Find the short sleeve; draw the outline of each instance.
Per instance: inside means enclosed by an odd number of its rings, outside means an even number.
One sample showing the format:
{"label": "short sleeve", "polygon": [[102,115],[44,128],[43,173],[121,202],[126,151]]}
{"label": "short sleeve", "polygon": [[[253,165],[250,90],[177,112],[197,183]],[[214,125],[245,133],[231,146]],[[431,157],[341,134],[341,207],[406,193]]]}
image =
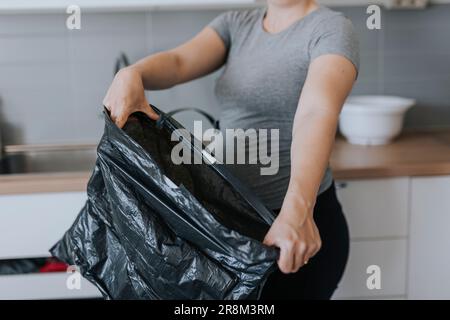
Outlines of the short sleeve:
{"label": "short sleeve", "polygon": [[353,63],[356,68],[357,72],[359,72],[360,61],[359,52],[359,43],[357,35],[350,20],[341,15],[328,19],[322,22],[316,29],[313,36],[310,48],[310,57],[311,61],[320,56],[327,54],[335,54],[343,56]]}
{"label": "short sleeve", "polygon": [[229,11],[221,14],[211,21],[208,25],[210,27],[216,31],[216,32],[224,42],[226,48],[229,49],[231,45],[232,30],[233,24],[233,18],[235,14],[233,11]]}

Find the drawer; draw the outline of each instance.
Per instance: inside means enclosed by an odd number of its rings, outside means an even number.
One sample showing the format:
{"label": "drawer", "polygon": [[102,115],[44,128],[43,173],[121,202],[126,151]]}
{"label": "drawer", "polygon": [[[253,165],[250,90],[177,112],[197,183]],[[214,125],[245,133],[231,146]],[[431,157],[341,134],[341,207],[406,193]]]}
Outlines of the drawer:
{"label": "drawer", "polygon": [[61,238],[66,230],[70,227],[88,197],[85,192],[70,192],[68,193],[56,193],[17,195],[4,195],[0,196],[0,244],[0,259],[8,259],[42,257],[49,256],[48,250]]}
{"label": "drawer", "polygon": [[27,274],[20,275],[0,276],[0,300],[19,299],[69,299],[92,298],[100,298],[102,295],[95,286],[85,279],[81,278],[79,289],[68,289],[66,284],[67,280],[70,275],[64,272],[59,273]]}
{"label": "drawer", "polygon": [[363,180],[342,182],[337,183],[338,188],[337,193],[340,200],[349,225],[350,235],[353,238],[401,237],[407,236],[408,207],[409,185],[409,178],[394,178],[388,179]]}
{"label": "drawer", "polygon": [[412,191],[410,235],[409,256],[409,274],[408,297],[411,299],[423,299],[446,300],[450,299],[450,252],[449,248],[450,240],[450,234],[449,230],[450,222],[450,176],[440,176],[438,177],[416,177],[412,178]]}
{"label": "drawer", "polygon": [[[333,298],[337,299],[365,297],[402,296],[406,296],[406,274],[407,244],[407,240],[375,240],[373,241],[355,241],[351,243],[351,248],[350,255],[346,270],[342,280]],[[368,289],[366,283],[370,274],[365,273],[369,265],[376,265],[380,267],[381,275],[381,289]]]}

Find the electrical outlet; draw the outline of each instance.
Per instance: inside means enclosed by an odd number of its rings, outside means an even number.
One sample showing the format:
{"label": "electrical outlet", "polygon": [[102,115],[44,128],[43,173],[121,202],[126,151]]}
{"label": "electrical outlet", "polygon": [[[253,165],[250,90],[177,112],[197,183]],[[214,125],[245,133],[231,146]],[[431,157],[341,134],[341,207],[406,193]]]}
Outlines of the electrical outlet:
{"label": "electrical outlet", "polygon": [[385,4],[385,6],[389,9],[422,9],[426,8],[429,2],[429,0],[387,0]]}

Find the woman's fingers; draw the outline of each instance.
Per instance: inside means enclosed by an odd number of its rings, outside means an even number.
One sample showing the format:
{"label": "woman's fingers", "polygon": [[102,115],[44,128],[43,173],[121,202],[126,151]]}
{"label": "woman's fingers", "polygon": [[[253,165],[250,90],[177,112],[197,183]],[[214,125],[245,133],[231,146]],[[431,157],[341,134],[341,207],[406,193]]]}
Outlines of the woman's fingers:
{"label": "woman's fingers", "polygon": [[119,127],[123,127],[132,113],[139,111],[143,112],[152,119],[156,120],[159,116],[150,107],[147,102],[141,76],[138,72],[132,68],[123,68],[115,76],[113,81],[103,101],[104,105],[110,112],[111,119]]}
{"label": "woman's fingers", "polygon": [[278,263],[280,270],[284,273],[294,273],[307,264],[314,256],[318,252],[318,248],[315,246],[308,246],[304,243],[298,243],[292,246],[288,244],[280,247],[280,257]]}
{"label": "woman's fingers", "polygon": [[280,270],[284,273],[289,273],[293,272],[295,265],[294,254],[293,247],[290,243],[286,243],[284,244],[279,246],[280,248],[280,256],[278,262],[278,266]]}
{"label": "woman's fingers", "polygon": [[300,246],[295,254],[295,267],[293,271],[293,272],[297,272],[301,267],[303,267],[308,258],[306,254],[306,246],[304,245],[300,245]]}
{"label": "woman's fingers", "polygon": [[121,113],[121,114],[117,116],[115,120],[113,120],[119,128],[122,128],[125,124],[127,122],[129,114]]}
{"label": "woman's fingers", "polygon": [[263,242],[265,245],[277,247],[280,249],[280,254],[278,260],[278,266],[280,270],[284,273],[290,273],[293,267],[294,261],[293,257],[292,245],[287,241],[281,241],[273,237],[273,235],[270,231],[265,238]]}
{"label": "woman's fingers", "polygon": [[122,128],[126,121],[128,117],[125,112],[127,112],[123,109],[112,106],[105,106],[109,111],[110,109],[110,115],[111,119],[118,127]]}
{"label": "woman's fingers", "polygon": [[147,116],[153,120],[157,120],[159,119],[159,115],[152,109],[148,103],[140,109],[144,112]]}
{"label": "woman's fingers", "polygon": [[307,264],[309,261],[311,259],[317,254],[320,249],[321,245],[322,244],[313,244],[308,247],[304,255],[299,259],[301,264],[300,267],[300,268]]}
{"label": "woman's fingers", "polygon": [[293,273],[298,271],[303,266],[317,253],[320,248],[321,244],[320,236],[313,220],[309,218],[303,221],[303,225],[298,226],[298,222],[295,218],[291,220],[291,216],[280,214],[272,225],[264,240],[264,244],[278,247],[280,251],[278,262],[279,269],[284,273]]}
{"label": "woman's fingers", "polygon": [[297,272],[300,268],[304,266],[306,261],[311,257],[308,253],[308,249],[306,243],[296,243],[288,242],[280,246],[280,257],[278,262],[279,268],[283,273],[293,273]]}
{"label": "woman's fingers", "polygon": [[126,123],[131,113],[139,111],[144,113],[153,120],[158,120],[159,116],[150,106],[147,102],[140,107],[135,108],[124,106],[115,107],[108,104],[103,105],[110,111],[110,116],[112,121],[121,129]]}
{"label": "woman's fingers", "polygon": [[291,273],[297,272],[304,264],[307,250],[306,244],[303,243],[285,240],[272,239],[270,235],[264,240],[264,244],[271,246],[275,246],[280,249],[280,253],[278,261],[278,266],[281,271],[286,274]]}

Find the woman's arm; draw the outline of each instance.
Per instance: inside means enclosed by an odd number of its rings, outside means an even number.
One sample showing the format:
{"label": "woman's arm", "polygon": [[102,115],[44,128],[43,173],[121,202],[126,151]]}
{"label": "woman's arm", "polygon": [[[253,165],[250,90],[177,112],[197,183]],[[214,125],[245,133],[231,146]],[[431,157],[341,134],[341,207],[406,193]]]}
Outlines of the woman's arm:
{"label": "woman's arm", "polygon": [[211,27],[206,27],[191,40],[174,49],[152,55],[141,60],[134,64],[119,71],[116,75],[103,101],[104,105],[110,110],[113,121],[120,127],[124,125],[129,115],[134,112],[139,111],[146,113],[151,119],[157,119],[157,115],[149,106],[144,91],[149,90],[165,89],[206,75],[218,69],[224,64],[226,57],[226,48],[224,43],[217,33]]}
{"label": "woman's arm", "polygon": [[338,55],[324,55],[315,59],[310,65],[307,78],[301,94],[297,111],[294,120],[291,150],[291,175],[288,189],[280,213],[265,238],[265,244],[277,246],[281,249],[278,263],[281,271],[286,273],[295,272],[310,258],[318,252],[321,246],[320,236],[313,219],[313,211],[318,190],[328,163],[333,144],[338,121],[338,117],[344,102],[350,92],[356,77],[356,67],[347,59]]}

